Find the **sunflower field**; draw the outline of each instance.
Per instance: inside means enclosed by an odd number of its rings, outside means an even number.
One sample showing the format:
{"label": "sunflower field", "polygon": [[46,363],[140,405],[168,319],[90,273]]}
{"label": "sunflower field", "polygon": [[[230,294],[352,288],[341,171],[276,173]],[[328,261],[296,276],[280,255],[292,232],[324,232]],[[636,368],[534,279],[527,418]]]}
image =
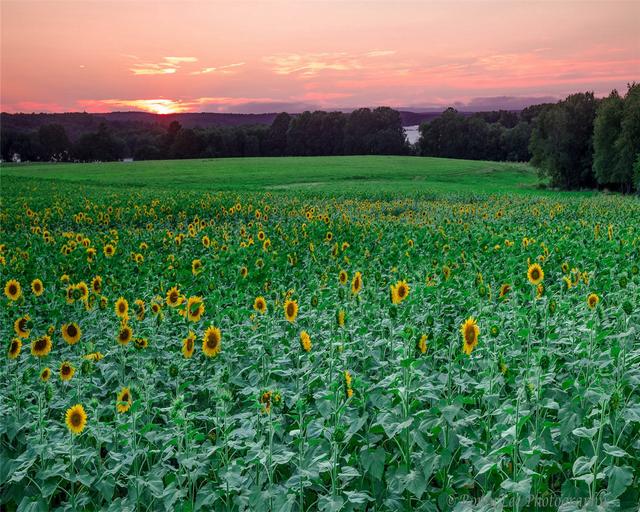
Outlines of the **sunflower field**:
{"label": "sunflower field", "polygon": [[640,201],[613,195],[379,195],[276,192],[196,192],[33,182],[4,176],[0,217],[1,325],[4,350],[0,391],[0,507],[4,510],[249,510],[253,511],[522,510],[638,510],[640,492]]}

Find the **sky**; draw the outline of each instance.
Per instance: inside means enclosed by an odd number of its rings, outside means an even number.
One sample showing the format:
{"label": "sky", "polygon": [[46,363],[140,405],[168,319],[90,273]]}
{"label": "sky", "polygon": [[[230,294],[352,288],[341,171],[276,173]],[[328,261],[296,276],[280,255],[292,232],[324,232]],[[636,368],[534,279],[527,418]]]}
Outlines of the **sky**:
{"label": "sky", "polygon": [[380,105],[418,109],[442,108],[452,105],[458,108],[510,107],[562,98],[571,93],[590,90],[601,96],[640,79],[640,0],[587,2],[575,0],[519,1],[290,0],[232,1],[79,0],[62,1],[0,0],[1,36],[0,108],[4,112],[122,111],[139,110],[158,113],[195,112],[297,112],[307,109],[346,109]]}

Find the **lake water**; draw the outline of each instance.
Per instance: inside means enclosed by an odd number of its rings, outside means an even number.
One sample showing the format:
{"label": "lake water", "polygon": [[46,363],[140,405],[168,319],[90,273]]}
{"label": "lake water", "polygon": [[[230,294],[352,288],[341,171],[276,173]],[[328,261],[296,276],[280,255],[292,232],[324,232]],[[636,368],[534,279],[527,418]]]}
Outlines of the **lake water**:
{"label": "lake water", "polygon": [[419,125],[414,125],[412,126],[405,126],[404,128],[407,138],[408,142],[411,144],[415,144],[418,140],[420,135],[419,132]]}

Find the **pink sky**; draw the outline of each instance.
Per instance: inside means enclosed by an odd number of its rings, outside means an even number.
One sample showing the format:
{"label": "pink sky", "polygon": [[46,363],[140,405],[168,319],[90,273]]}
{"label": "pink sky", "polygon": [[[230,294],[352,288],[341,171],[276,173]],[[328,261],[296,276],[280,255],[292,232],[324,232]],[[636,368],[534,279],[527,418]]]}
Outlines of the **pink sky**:
{"label": "pink sky", "polygon": [[282,1],[172,1],[100,0],[66,1],[1,0],[1,109],[8,112],[145,110],[162,113],[186,111],[231,112],[299,111],[305,108],[343,108],[384,105],[423,108],[482,102],[497,96],[532,98],[563,97],[572,92],[591,90],[602,96],[614,88],[624,90],[628,82],[640,80],[640,1],[466,1],[296,0]]}

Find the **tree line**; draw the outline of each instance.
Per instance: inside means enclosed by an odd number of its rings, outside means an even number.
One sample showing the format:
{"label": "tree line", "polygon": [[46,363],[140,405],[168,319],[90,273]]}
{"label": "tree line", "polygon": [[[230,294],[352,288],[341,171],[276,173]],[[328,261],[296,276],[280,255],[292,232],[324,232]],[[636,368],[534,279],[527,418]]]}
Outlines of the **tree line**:
{"label": "tree line", "polygon": [[71,140],[61,124],[46,124],[31,132],[4,131],[1,140],[1,157],[9,162],[17,153],[23,161],[108,161],[132,158],[137,160],[269,156],[372,155],[414,155],[483,160],[531,162],[554,187],[574,189],[601,186],[623,191],[640,190],[640,84],[630,84],[624,96],[614,90],[607,98],[597,99],[592,92],[574,94],[554,104],[533,105],[519,112],[497,111],[468,114],[449,108],[436,118],[420,124],[420,138],[414,146],[407,143],[400,112],[387,107],[357,109],[350,113],[315,111],[294,115],[279,113],[270,125],[211,126],[203,128],[184,128],[175,120],[167,127],[146,124],[99,125]]}
{"label": "tree line", "polygon": [[279,113],[270,125],[250,125],[200,128],[183,128],[178,121],[171,122],[167,128],[156,125],[129,126],[117,130],[105,123],[100,124],[97,130],[84,133],[72,142],[61,124],[48,124],[30,132],[3,132],[1,153],[4,160],[11,161],[16,154],[24,161],[109,161],[132,158],[137,160],[269,156],[303,156],[368,154],[375,155],[402,155],[411,153],[406,141],[400,112],[387,107],[372,109],[362,108],[349,113],[316,111],[293,115]]}
{"label": "tree line", "polygon": [[550,178],[552,185],[566,189],[585,188],[599,186],[629,192],[634,188],[640,191],[640,84],[630,84],[624,97],[615,90],[606,98],[597,100],[591,92],[570,95],[564,100],[543,109],[534,124],[529,147],[532,154],[531,162],[538,170],[541,176]]}

